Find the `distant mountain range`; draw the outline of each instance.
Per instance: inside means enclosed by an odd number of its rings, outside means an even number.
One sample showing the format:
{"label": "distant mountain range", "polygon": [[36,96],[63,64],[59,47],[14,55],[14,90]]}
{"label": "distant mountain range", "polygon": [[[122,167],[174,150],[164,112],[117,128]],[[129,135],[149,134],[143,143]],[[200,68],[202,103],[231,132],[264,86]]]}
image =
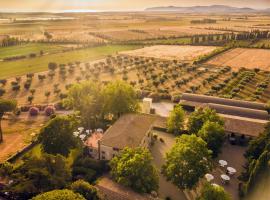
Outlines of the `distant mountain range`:
{"label": "distant mountain range", "polygon": [[209,6],[201,6],[183,7],[170,6],[166,7],[154,7],[145,9],[145,11],[167,11],[172,12],[191,13],[249,13],[266,12],[270,12],[270,8],[262,10],[259,10],[251,8],[245,7],[241,8],[228,6],[222,5],[213,5]]}

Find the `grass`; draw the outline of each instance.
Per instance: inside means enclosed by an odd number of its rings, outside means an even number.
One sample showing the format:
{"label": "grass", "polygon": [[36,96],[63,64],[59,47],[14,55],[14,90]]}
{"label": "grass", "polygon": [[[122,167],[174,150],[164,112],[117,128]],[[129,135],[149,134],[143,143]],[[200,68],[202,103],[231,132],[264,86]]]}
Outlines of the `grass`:
{"label": "grass", "polygon": [[22,60],[9,62],[4,62],[0,63],[0,78],[7,78],[22,75],[29,73],[33,73],[37,72],[46,71],[48,68],[48,63],[53,62],[66,64],[70,62],[80,61],[83,62],[87,62],[103,58],[109,55],[115,54],[120,51],[132,50],[141,47],[137,45],[107,45],[103,46],[89,48],[73,51],[65,52],[54,54],[47,55],[40,57]]}
{"label": "grass", "polygon": [[[26,153],[19,158],[14,162],[14,165],[17,167],[24,163],[22,158],[25,156],[28,157],[32,157],[41,158],[42,154],[42,149],[41,144],[38,144],[35,146]],[[70,152],[69,156],[66,159],[67,164],[70,168],[71,167],[74,161],[81,152],[79,149],[72,149]]]}
{"label": "grass", "polygon": [[23,55],[29,55],[30,53],[34,53],[39,54],[41,50],[45,53],[55,53],[65,49],[65,47],[60,45],[47,44],[37,43],[31,43],[29,44],[23,44],[19,46],[3,47],[0,48],[0,60],[7,57],[11,57]]}

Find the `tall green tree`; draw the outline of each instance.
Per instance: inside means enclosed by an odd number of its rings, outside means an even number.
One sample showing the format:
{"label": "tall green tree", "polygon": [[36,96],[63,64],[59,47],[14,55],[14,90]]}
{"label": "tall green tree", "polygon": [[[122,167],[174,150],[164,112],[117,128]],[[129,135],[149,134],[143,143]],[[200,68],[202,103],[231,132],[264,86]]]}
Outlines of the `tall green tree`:
{"label": "tall green tree", "polygon": [[85,127],[92,128],[97,128],[98,122],[103,116],[103,104],[104,104],[101,85],[97,83],[89,81],[84,82],[79,84],[75,84],[69,89],[68,94],[68,98],[64,101],[65,105],[72,108],[77,111],[79,111],[82,119],[82,122]]}
{"label": "tall green tree", "polygon": [[232,200],[231,196],[225,191],[223,187],[216,185],[212,185],[208,183],[206,183],[203,187],[202,191],[201,192],[201,196],[197,199],[200,200]]}
{"label": "tall green tree", "polygon": [[83,196],[70,190],[64,189],[62,190],[54,190],[41,194],[40,194],[35,197],[31,199],[33,200],[86,200]]}
{"label": "tall green tree", "polygon": [[3,134],[2,130],[1,123],[3,117],[6,112],[10,112],[14,110],[15,110],[16,106],[17,106],[17,102],[14,100],[10,100],[0,99],[0,143],[4,142],[3,141]]}
{"label": "tall green tree", "polygon": [[224,123],[222,119],[218,116],[215,110],[211,109],[206,107],[207,108],[200,108],[191,114],[188,121],[188,129],[191,134],[197,134],[202,127],[205,122],[207,121],[219,123],[220,125],[224,125]]}
{"label": "tall green tree", "polygon": [[110,162],[111,170],[111,174],[115,181],[125,186],[129,187],[138,192],[145,193],[149,193],[153,191],[157,191],[158,187],[158,173],[156,168],[152,164],[152,157],[150,153],[147,149],[141,148],[132,149],[130,148],[125,148],[121,153],[121,154],[113,158]]}
{"label": "tall green tree", "polygon": [[162,172],[167,178],[170,181],[178,187],[182,189],[192,189],[197,183],[201,177],[202,177],[211,169],[210,160],[211,151],[208,150],[206,142],[199,137],[195,135],[185,135],[185,134],[180,136],[180,137],[176,139],[176,144],[172,148],[166,155],[166,162],[162,168]]}
{"label": "tall green tree", "polygon": [[123,114],[125,113],[134,112],[138,111],[139,107],[138,101],[136,97],[136,93],[134,89],[128,84],[124,82],[120,81],[116,81],[116,82],[109,83],[104,89],[104,104],[105,102],[104,109],[105,113],[107,113],[112,114],[115,118],[119,117]]}
{"label": "tall green tree", "polygon": [[57,116],[49,121],[45,127],[41,130],[39,137],[39,139],[41,143],[43,151],[47,153],[57,155],[55,154],[60,154],[66,156],[70,153],[70,149],[75,148],[78,144],[78,139],[73,135],[73,131],[74,131],[78,123],[77,122],[73,117],[67,116]]}
{"label": "tall green tree", "polygon": [[183,129],[184,123],[185,112],[184,111],[180,105],[176,105],[173,110],[171,112],[167,121],[167,128],[168,132],[176,134],[179,134],[182,129]]}
{"label": "tall green tree", "polygon": [[66,159],[60,155],[42,154],[42,157],[29,157],[25,158],[23,164],[16,168],[13,172],[10,178],[15,182],[7,187],[7,191],[13,193],[17,198],[15,199],[28,199],[37,194],[55,189],[60,189],[66,187],[68,183],[71,179],[71,173],[67,165]]}
{"label": "tall green tree", "polygon": [[213,154],[212,153],[213,157],[217,157],[217,156],[220,152],[225,138],[225,134],[224,127],[218,123],[216,122],[214,122],[206,121],[201,129],[199,130],[198,135],[199,136],[206,142],[209,149],[212,150]]}

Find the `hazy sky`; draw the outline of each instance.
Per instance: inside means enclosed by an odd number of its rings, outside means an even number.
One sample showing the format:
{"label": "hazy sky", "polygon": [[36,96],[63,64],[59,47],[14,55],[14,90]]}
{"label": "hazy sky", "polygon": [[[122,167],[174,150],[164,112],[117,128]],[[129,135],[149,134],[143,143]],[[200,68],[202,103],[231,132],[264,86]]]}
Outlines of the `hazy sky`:
{"label": "hazy sky", "polygon": [[211,5],[216,4],[221,5],[228,5],[240,7],[266,8],[270,7],[270,0],[0,0],[0,10],[4,10],[39,11],[48,11],[71,10],[77,9],[88,10],[143,10],[144,8],[156,6],[167,6],[171,5],[176,6],[182,6],[205,5]]}

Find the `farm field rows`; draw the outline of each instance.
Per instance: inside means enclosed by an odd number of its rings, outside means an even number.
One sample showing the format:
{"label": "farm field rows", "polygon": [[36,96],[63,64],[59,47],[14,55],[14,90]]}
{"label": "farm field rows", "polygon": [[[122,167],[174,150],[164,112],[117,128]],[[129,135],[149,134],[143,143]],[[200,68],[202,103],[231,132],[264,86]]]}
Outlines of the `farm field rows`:
{"label": "farm field rows", "polygon": [[233,70],[237,70],[242,67],[250,69],[259,68],[262,70],[270,70],[270,50],[260,49],[252,49],[236,48],[223,53],[209,60],[206,64],[218,66],[228,66],[232,67]]}
{"label": "farm field rows", "polygon": [[121,54],[135,56],[139,56],[150,57],[166,59],[176,59],[180,61],[191,61],[198,57],[198,56],[202,56],[211,52],[215,50],[216,48],[217,47],[205,46],[186,46],[166,45],[158,45],[154,46],[146,47],[144,48],[130,51],[122,52],[121,53]]}
{"label": "farm field rows", "polygon": [[[154,98],[155,100],[159,99],[170,100],[184,92],[193,92],[202,94],[223,95],[216,90],[216,86],[220,84],[224,87],[226,80],[233,80],[230,68],[210,67],[203,67],[184,64],[180,61],[161,60],[152,58],[138,57],[120,55],[116,57],[108,57],[104,60],[101,60],[97,62],[76,64],[61,67],[53,73],[55,75],[51,76],[52,71],[43,72],[35,75],[30,80],[30,89],[24,87],[29,78],[23,76],[19,79],[12,78],[8,79],[6,84],[1,87],[5,91],[4,98],[15,98],[20,105],[29,105],[29,96],[33,96],[31,103],[36,104],[46,104],[59,101],[65,95],[70,84],[86,80],[101,80],[105,82],[113,80],[122,80],[126,81],[135,87],[138,91],[140,95]],[[39,75],[43,75],[47,78],[44,80],[39,80]],[[19,90],[14,90],[14,83],[20,86]],[[31,89],[34,89],[34,93],[31,95]],[[235,95],[234,98],[242,98]],[[48,96],[45,95],[49,92]]]}
{"label": "farm field rows", "polygon": [[17,76],[29,73],[44,71],[48,70],[48,63],[51,62],[61,63],[66,64],[70,62],[80,61],[85,62],[94,60],[99,59],[112,54],[115,54],[121,51],[129,50],[138,48],[141,46],[129,45],[107,45],[105,46],[96,47],[90,48],[82,49],[74,51],[64,52],[56,54],[47,55],[40,57],[10,62],[0,62],[0,78],[5,78]]}

